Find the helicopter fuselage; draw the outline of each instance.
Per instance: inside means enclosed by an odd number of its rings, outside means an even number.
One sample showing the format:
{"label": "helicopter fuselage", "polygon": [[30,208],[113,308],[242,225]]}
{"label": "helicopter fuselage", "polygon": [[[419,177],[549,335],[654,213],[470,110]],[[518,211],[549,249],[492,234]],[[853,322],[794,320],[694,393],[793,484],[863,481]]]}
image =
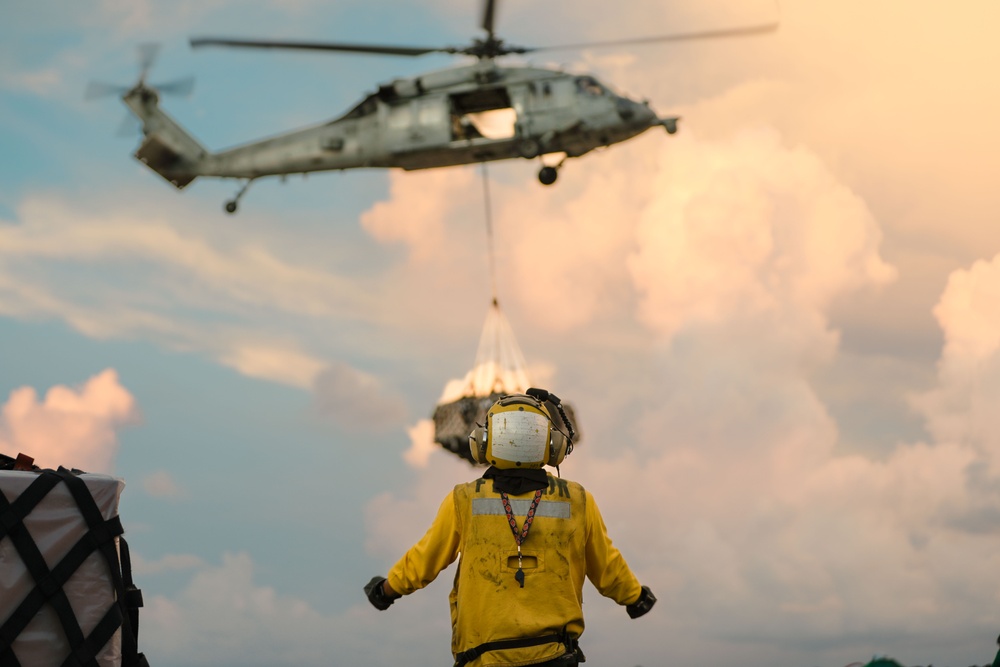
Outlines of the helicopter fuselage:
{"label": "helicopter fuselage", "polygon": [[614,93],[591,76],[544,68],[500,66],[489,60],[386,83],[338,119],[214,153],[207,151],[160,108],[155,90],[138,86],[124,95],[124,101],[143,122],[144,139],[135,156],[181,189],[198,176],[254,179],[265,176],[363,168],[396,168],[416,170],[557,153],[576,158],[597,148],[625,141],[657,125],[674,133],[677,118],[660,119],[647,104]]}

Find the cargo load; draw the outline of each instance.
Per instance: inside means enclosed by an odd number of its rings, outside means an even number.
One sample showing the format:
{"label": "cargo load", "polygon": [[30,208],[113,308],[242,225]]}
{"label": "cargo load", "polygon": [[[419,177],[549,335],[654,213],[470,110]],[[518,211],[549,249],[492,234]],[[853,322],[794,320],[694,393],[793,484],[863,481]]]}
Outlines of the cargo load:
{"label": "cargo load", "polygon": [[[527,365],[510,325],[495,298],[486,316],[473,367],[463,379],[448,383],[433,413],[435,441],[448,451],[474,464],[468,443],[469,434],[477,424],[484,424],[487,410],[504,394],[524,393],[531,385],[527,372]],[[564,401],[562,407],[575,430],[574,444],[580,440],[579,427],[572,407]],[[548,405],[549,411],[557,428],[565,432],[569,430],[563,421],[558,410],[552,405]]]}
{"label": "cargo load", "polygon": [[133,585],[128,545],[122,537],[124,530],[118,515],[119,501],[125,482],[114,477],[64,469],[53,470],[34,467],[30,458],[0,455],[0,665],[7,667],[41,667],[69,665],[92,667],[148,667],[147,661],[137,648],[138,608],[142,606],[141,592]]}

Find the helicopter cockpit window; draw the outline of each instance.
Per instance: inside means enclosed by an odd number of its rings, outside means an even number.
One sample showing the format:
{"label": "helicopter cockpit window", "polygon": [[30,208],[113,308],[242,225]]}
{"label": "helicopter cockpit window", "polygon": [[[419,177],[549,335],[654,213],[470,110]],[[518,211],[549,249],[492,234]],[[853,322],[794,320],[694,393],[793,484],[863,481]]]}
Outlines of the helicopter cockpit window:
{"label": "helicopter cockpit window", "polygon": [[586,95],[595,96],[602,96],[605,92],[605,88],[592,77],[588,76],[579,76],[576,80],[578,90]]}

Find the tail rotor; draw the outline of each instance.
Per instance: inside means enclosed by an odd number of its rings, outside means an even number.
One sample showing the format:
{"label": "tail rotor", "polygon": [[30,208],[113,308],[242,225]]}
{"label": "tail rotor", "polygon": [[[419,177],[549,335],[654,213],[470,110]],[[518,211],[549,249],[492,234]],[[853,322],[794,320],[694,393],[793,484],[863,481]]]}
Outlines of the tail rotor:
{"label": "tail rotor", "polygon": [[[194,88],[194,77],[187,77],[157,84],[147,84],[147,77],[158,58],[161,48],[160,43],[142,43],[137,46],[138,80],[130,86],[97,81],[92,81],[88,83],[84,92],[84,100],[91,101],[112,96],[125,99],[137,95],[144,103],[156,99],[160,95],[189,97]],[[128,114],[120,123],[114,135],[121,137],[134,136],[142,131],[142,124],[135,116]]]}
{"label": "tail rotor", "polygon": [[149,72],[157,60],[161,47],[160,43],[144,43],[137,46],[137,51],[139,70],[139,76],[137,82],[130,86],[97,81],[89,82],[84,92],[84,99],[88,101],[111,96],[122,97],[133,92],[145,92],[186,97],[191,95],[194,85],[194,76],[187,77],[157,84],[147,84],[146,80]]}

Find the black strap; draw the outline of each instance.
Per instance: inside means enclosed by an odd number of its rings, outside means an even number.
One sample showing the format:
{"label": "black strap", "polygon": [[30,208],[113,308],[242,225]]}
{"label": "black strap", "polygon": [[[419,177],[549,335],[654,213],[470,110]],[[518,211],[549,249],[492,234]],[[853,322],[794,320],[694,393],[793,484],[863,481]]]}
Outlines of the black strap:
{"label": "black strap", "polygon": [[537,637],[506,639],[487,642],[456,655],[455,667],[462,667],[489,651],[536,646],[551,643],[564,643],[565,637],[562,633]]}
{"label": "black strap", "polygon": [[[132,584],[127,547],[123,539],[119,540],[123,555],[121,567],[114,539],[123,534],[124,530],[118,516],[106,521],[84,481],[71,471],[61,468],[57,471],[41,470],[37,479],[12,503],[0,492],[0,539],[9,536],[28,572],[35,581],[35,587],[0,628],[0,667],[21,667],[12,649],[12,643],[45,604],[51,605],[60,621],[71,650],[62,667],[97,667],[96,656],[118,630],[122,628],[122,660],[125,667],[146,663],[137,650],[137,619],[134,607],[141,606],[141,594]],[[89,529],[54,567],[50,569],[23,521],[41,500],[60,482],[65,483]],[[115,594],[115,601],[88,637],[84,635],[63,588],[84,561],[95,551],[101,552],[108,566]]]}
{"label": "black strap", "polygon": [[121,570],[125,593],[124,605],[128,612],[126,620],[136,645],[135,650],[138,650],[137,644],[139,628],[138,621],[138,609],[144,606],[141,590],[135,586],[132,578],[130,553],[128,545],[123,536],[119,541],[119,550],[121,562]]}

